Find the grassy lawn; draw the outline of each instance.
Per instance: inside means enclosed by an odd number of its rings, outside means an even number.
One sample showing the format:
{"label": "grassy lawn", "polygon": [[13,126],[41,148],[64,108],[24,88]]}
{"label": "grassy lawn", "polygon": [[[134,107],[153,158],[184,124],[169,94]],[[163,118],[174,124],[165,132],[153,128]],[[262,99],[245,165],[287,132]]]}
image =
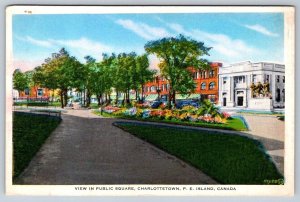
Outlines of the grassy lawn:
{"label": "grassy lawn", "polygon": [[184,130],[176,128],[168,127],[151,126],[147,125],[130,123],[117,123],[117,126],[148,142],[185,161],[196,167],[222,184],[264,184],[264,180],[275,180],[283,178],[277,170],[274,164],[270,161],[268,156],[264,152],[260,142],[242,136],[213,132],[206,132],[191,130]]}
{"label": "grassy lawn", "polygon": [[[140,117],[133,117],[122,115],[117,116],[115,115],[103,112],[102,115],[104,117],[118,118],[125,119],[154,122],[167,123],[168,123],[176,125],[184,125],[200,127],[211,128],[222,129],[227,130],[244,131],[248,130],[241,119],[237,118],[232,118],[228,119],[226,124],[207,123],[203,122],[194,122],[175,120],[157,119],[153,118],[149,118],[145,119]],[[97,115],[101,115],[99,111],[96,110],[92,112],[96,114]]]}
{"label": "grassy lawn", "polygon": [[60,119],[52,117],[47,116],[30,114],[22,113],[14,113],[13,118],[13,177],[14,179],[26,168],[31,160],[51,133],[60,123]]}

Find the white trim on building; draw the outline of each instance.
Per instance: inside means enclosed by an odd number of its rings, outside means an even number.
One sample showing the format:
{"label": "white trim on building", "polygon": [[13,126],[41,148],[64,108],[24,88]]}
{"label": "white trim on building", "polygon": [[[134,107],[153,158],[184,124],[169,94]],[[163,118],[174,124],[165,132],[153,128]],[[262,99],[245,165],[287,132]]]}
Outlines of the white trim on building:
{"label": "white trim on building", "polygon": [[[219,105],[223,107],[233,107],[242,108],[257,109],[270,110],[274,108],[284,108],[285,99],[284,95],[285,91],[285,67],[283,64],[279,64],[267,62],[262,62],[252,63],[249,61],[237,63],[222,67],[219,68]],[[260,95],[256,97],[253,97],[251,90],[252,83],[256,84],[259,82],[262,84],[269,83],[269,90],[270,92],[268,96],[264,96]]]}

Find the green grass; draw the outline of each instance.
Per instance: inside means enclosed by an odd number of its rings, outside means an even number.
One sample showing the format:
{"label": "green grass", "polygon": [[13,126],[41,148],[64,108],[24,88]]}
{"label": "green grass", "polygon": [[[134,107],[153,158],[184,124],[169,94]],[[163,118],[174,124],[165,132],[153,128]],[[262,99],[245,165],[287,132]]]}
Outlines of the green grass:
{"label": "green grass", "polygon": [[167,127],[152,126],[140,124],[128,123],[116,123],[117,126],[150,143],[183,160],[194,166],[213,178],[221,184],[262,184],[266,181],[282,179],[281,175],[277,170],[275,166],[264,152],[260,143],[259,142],[242,136],[225,134],[214,132],[206,132],[191,130],[182,130],[177,128]]}
{"label": "green grass", "polygon": [[13,177],[14,179],[26,168],[31,160],[51,133],[58,125],[60,123],[60,119],[54,117],[38,115],[31,114],[25,113],[14,113],[13,118]]}
{"label": "green grass", "polygon": [[60,107],[61,105],[61,103],[59,102],[30,102],[24,101],[26,102],[14,102],[13,105],[16,106],[51,106]]}
{"label": "green grass", "polygon": [[100,113],[97,109],[92,112],[97,115],[101,115],[101,116],[105,117],[116,118],[126,119],[144,121],[166,123],[177,125],[183,125],[199,127],[210,128],[239,131],[244,131],[248,130],[247,128],[241,120],[237,118],[231,118],[227,120],[227,123],[223,124],[212,123],[198,122],[194,122],[175,120],[170,120],[154,118],[149,118],[133,117],[122,115],[117,116],[115,115],[104,112],[102,112],[102,115]]}

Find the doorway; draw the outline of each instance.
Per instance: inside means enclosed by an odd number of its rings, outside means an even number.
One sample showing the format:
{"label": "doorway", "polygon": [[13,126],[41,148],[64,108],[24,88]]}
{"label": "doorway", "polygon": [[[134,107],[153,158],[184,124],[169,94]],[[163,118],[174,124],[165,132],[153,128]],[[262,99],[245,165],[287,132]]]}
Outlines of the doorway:
{"label": "doorway", "polygon": [[226,107],[226,97],[224,97],[223,100],[223,106]]}
{"label": "doorway", "polygon": [[243,98],[245,97],[241,96],[238,96],[237,99],[237,106],[243,106]]}

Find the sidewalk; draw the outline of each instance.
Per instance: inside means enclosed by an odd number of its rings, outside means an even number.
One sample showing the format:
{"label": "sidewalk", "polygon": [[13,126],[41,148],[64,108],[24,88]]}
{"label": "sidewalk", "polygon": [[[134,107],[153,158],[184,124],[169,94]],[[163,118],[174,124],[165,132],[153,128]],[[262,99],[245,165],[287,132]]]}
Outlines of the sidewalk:
{"label": "sidewalk", "polygon": [[87,184],[217,184],[215,181],[200,171],[180,160],[118,128],[111,125],[117,119],[102,118],[91,113],[90,110],[69,110],[61,115],[63,120],[57,129],[50,136],[24,172],[19,177],[16,184],[49,185],[64,185]]}

